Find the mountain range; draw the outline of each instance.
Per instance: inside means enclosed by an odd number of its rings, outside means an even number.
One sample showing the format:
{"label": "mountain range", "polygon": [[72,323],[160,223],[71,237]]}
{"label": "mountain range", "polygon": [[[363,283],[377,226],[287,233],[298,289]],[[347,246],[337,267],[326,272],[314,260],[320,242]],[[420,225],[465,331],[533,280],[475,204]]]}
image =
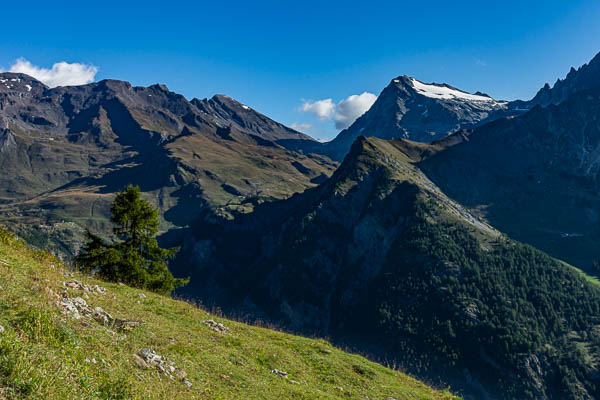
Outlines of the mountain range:
{"label": "mountain range", "polygon": [[334,159],[342,160],[357,136],[373,136],[385,139],[396,139],[401,138],[421,142],[432,142],[455,132],[476,127],[500,118],[519,115],[539,105],[544,106],[561,103],[575,93],[595,86],[600,80],[600,54],[577,70],[573,68],[564,79],[558,79],[552,87],[547,83],[530,101],[515,100],[511,101],[496,100],[486,94],[479,92],[471,94],[447,84],[424,83],[414,78],[403,75],[396,78],[382,91],[371,108],[348,128],[339,133],[337,137],[326,145],[324,151]]}
{"label": "mountain range", "polygon": [[[600,292],[596,282],[582,275],[572,264],[590,271],[598,257],[598,155],[600,151],[600,81],[591,78],[585,86],[576,71],[555,87],[577,87],[559,104],[505,107],[516,112],[446,136],[429,144],[404,139],[384,140],[359,136],[332,177],[321,185],[285,200],[266,203],[247,214],[237,214],[232,221],[212,214],[202,216],[181,235],[170,239],[184,244],[174,271],[194,277],[183,294],[223,308],[229,313],[269,320],[290,330],[323,335],[387,361],[394,360],[413,373],[441,385],[449,383],[468,398],[597,399],[598,370],[596,361],[600,346],[596,333],[600,327]],[[354,125],[364,124],[362,120],[383,121],[391,115],[375,106]],[[597,58],[579,70],[586,74],[598,62]]]}
{"label": "mountain range", "polygon": [[23,74],[1,73],[0,78],[0,165],[3,171],[0,181],[0,212],[13,229],[36,244],[50,247],[57,253],[73,254],[79,246],[83,226],[102,231],[107,220],[111,194],[131,183],[138,185],[164,213],[164,229],[182,226],[205,207],[232,203],[241,208],[251,208],[252,204],[275,198],[283,198],[323,181],[333,172],[338,163],[308,150],[321,144],[308,136],[279,124],[245,105],[223,95],[189,101],[161,85],[134,88],[127,82],[107,80],[82,86],[51,88]]}
{"label": "mountain range", "polygon": [[591,399],[600,397],[600,288],[595,280],[582,272],[597,273],[600,207],[600,55],[551,86],[545,85],[531,101],[501,101],[479,92],[471,94],[446,84],[426,83],[404,75],[392,80],[370,109],[326,145],[276,122],[227,96],[188,100],[160,85],[136,88],[125,82],[109,80],[81,86],[50,89],[27,75],[0,73],[0,211],[3,224],[33,243],[68,255],[76,253],[84,227],[104,233],[112,194],[132,182],[164,212],[162,243],[182,247],[171,267],[175,274],[192,279],[178,294],[244,318],[267,321],[287,330],[325,337],[381,361],[397,363],[411,373],[439,386],[449,385],[467,398]]}

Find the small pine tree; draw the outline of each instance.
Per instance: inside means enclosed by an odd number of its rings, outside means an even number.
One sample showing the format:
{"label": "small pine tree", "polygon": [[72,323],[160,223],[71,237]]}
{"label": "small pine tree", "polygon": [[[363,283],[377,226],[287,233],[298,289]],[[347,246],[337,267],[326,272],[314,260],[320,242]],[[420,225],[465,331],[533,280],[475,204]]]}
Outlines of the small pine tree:
{"label": "small pine tree", "polygon": [[111,221],[114,225],[113,232],[120,242],[108,243],[89,231],[86,232],[87,240],[75,261],[77,266],[83,271],[96,271],[101,278],[111,281],[121,281],[137,287],[144,288],[160,293],[166,294],[171,292],[174,288],[185,285],[189,279],[175,279],[168,269],[168,260],[174,256],[178,248],[164,249],[159,246],[155,238],[159,223],[159,213],[145,200],[141,198],[139,188],[129,185],[124,191],[117,194],[111,208]]}

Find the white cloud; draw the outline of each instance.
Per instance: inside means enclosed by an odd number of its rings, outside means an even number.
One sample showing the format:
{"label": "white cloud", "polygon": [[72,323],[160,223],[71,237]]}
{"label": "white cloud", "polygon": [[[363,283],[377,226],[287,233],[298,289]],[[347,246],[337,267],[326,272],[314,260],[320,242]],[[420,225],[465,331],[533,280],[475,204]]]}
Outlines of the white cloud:
{"label": "white cloud", "polygon": [[351,125],[357,118],[361,116],[367,111],[368,111],[377,98],[377,96],[371,93],[365,92],[359,95],[352,95],[338,103],[334,117],[336,129],[344,129]]}
{"label": "white cloud", "polygon": [[322,120],[326,120],[330,119],[334,116],[336,107],[331,98],[327,99],[321,100],[315,102],[307,101],[306,100],[300,109],[303,112],[310,113],[314,114]]}
{"label": "white cloud", "polygon": [[300,132],[305,132],[309,131],[312,127],[312,124],[308,123],[299,123],[295,122],[290,125],[290,128]]}
{"label": "white cloud", "polygon": [[315,114],[321,121],[330,120],[334,120],[336,129],[344,129],[351,125],[355,120],[366,112],[370,108],[377,98],[375,94],[365,92],[358,95],[352,95],[335,104],[331,98],[313,102],[309,101],[305,101],[299,109],[300,111]]}
{"label": "white cloud", "polygon": [[11,67],[9,72],[24,73],[37,79],[50,87],[80,85],[89,83],[94,81],[95,76],[99,69],[93,65],[89,65],[78,63],[59,62],[54,64],[51,69],[42,68],[34,65],[24,58],[19,58]]}

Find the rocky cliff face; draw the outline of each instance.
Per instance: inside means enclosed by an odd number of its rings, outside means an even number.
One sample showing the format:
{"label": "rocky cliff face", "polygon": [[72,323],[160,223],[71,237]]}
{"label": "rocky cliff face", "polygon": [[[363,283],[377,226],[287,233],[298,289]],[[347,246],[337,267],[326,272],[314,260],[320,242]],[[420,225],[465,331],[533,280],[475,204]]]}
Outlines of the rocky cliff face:
{"label": "rocky cliff face", "polygon": [[0,152],[4,152],[9,150],[13,147],[16,146],[16,142],[15,137],[12,133],[8,127],[8,121],[0,121]]}
{"label": "rocky cliff face", "polygon": [[471,128],[482,123],[514,112],[509,110],[507,102],[499,101],[480,93],[473,94],[467,93],[446,84],[426,84],[410,77],[401,76],[393,80],[381,93],[371,108],[352,125],[341,133],[324,148],[336,159],[342,159],[354,141],[359,136],[373,136],[385,139],[403,138],[420,142],[430,142],[462,129]]}
{"label": "rocky cliff face", "polygon": [[232,202],[247,210],[256,202],[285,197],[314,185],[311,180],[318,181],[331,174],[337,163],[313,153],[309,150],[320,143],[280,124],[227,96],[216,96],[211,99],[189,101],[161,85],[135,87],[126,82],[107,80],[82,86],[49,88],[32,78],[21,74],[3,73],[0,77],[0,117],[3,126],[0,135],[0,166],[4,169],[0,181],[0,212],[16,226],[46,225],[52,231],[56,223],[65,219],[102,230],[106,219],[110,194],[122,189],[128,183],[137,184],[154,198],[171,226],[185,225],[193,215],[204,207]]}

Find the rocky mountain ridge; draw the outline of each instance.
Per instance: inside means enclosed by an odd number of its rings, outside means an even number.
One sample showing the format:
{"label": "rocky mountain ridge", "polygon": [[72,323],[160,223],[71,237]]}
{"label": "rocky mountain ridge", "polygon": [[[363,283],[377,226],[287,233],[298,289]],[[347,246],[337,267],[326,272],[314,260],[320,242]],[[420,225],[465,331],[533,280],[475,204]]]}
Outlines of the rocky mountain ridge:
{"label": "rocky mountain ridge", "polygon": [[519,100],[509,101],[496,100],[480,92],[474,94],[468,93],[447,84],[424,83],[414,78],[403,75],[393,79],[381,93],[371,108],[348,128],[340,132],[337,137],[326,145],[323,151],[335,159],[341,160],[357,137],[362,135],[390,139],[402,138],[420,142],[431,142],[463,129],[471,129],[500,118],[519,115],[539,105],[545,107],[551,104],[558,104],[580,91],[594,88],[600,84],[600,52],[588,63],[577,69],[572,68],[564,79],[558,79],[552,87],[547,83],[530,101]]}
{"label": "rocky mountain ridge", "polygon": [[529,109],[537,105],[545,107],[551,104],[556,105],[567,99],[572,95],[581,90],[592,89],[600,84],[600,52],[590,62],[577,69],[572,67],[564,79],[558,79],[552,87],[547,82],[543,88],[538,91],[534,98],[529,101],[523,102],[515,102],[515,106],[522,107]]}
{"label": "rocky mountain ridge", "polygon": [[[217,95],[210,99],[190,101],[162,85],[135,87],[127,82],[107,80],[85,85],[50,89],[35,79],[22,74],[2,73],[0,79],[0,118],[3,128],[0,134],[0,164],[4,172],[0,179],[0,210],[5,219],[28,229],[35,225],[53,226],[64,220],[101,230],[107,215],[109,195],[131,183],[139,185],[150,196],[156,199],[166,218],[165,228],[180,226],[200,209],[229,202],[238,203],[241,208],[251,208],[253,202],[285,197],[311,186],[330,175],[337,163],[310,151],[320,144],[308,136],[286,127],[226,96]],[[61,243],[62,251],[73,252],[76,244]],[[40,237],[40,231],[29,238]],[[66,232],[67,236],[78,232]]]}

